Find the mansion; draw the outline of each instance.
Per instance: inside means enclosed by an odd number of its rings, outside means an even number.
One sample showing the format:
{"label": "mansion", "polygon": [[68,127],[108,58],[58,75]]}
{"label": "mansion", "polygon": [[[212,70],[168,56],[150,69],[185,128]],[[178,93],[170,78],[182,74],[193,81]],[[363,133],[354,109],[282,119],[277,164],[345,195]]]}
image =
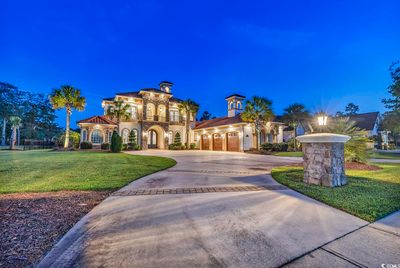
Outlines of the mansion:
{"label": "mansion", "polygon": [[[142,149],[167,149],[169,144],[172,144],[178,135],[182,143],[186,143],[186,115],[179,110],[179,104],[182,100],[175,98],[171,92],[173,84],[163,80],[157,88],[145,88],[133,92],[117,93],[113,98],[103,98],[102,105],[105,115],[94,116],[77,122],[81,132],[81,141],[91,141],[95,147],[103,143],[110,143],[113,131],[118,129],[116,120],[112,120],[106,114],[109,106],[113,105],[114,100],[122,101],[129,106],[130,118],[123,120],[119,123],[119,133],[122,137],[123,143],[129,143],[129,134],[132,130],[136,132],[137,142]],[[202,150],[229,151],[245,151],[255,147],[256,141],[254,133],[254,127],[241,119],[241,113],[243,109],[245,97],[237,94],[226,97],[227,105],[227,116],[196,122],[196,115],[190,115],[189,138],[190,143],[194,143],[196,147]],[[260,144],[267,142],[276,143],[283,141],[283,132],[284,124],[279,122],[268,122],[261,131],[260,138]]]}

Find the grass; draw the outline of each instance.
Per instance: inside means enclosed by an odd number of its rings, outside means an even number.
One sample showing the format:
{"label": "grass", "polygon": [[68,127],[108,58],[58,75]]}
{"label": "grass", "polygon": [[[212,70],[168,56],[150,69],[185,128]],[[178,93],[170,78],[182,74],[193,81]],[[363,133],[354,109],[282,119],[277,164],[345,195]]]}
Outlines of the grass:
{"label": "grass", "polygon": [[272,169],[272,176],[279,182],[301,193],[339,209],[371,222],[375,221],[391,213],[400,209],[400,164],[376,164],[384,169],[373,171],[357,170],[347,170],[346,173],[348,177],[348,184],[344,186],[333,188],[314,185],[308,185],[303,182],[303,169],[300,167],[281,167]]}
{"label": "grass", "polygon": [[303,155],[304,154],[300,151],[295,151],[297,152],[278,152],[273,155],[277,156],[292,157],[302,157]]}
{"label": "grass", "polygon": [[130,155],[121,153],[116,154],[103,152],[67,152],[45,151],[0,151],[0,193],[39,192],[66,190],[113,190],[118,189],[132,181],[144,176],[175,165],[175,161],[171,159],[162,157]]}
{"label": "grass", "polygon": [[390,153],[374,152],[370,152],[369,155],[370,158],[383,159],[395,159],[400,160],[400,153]]}

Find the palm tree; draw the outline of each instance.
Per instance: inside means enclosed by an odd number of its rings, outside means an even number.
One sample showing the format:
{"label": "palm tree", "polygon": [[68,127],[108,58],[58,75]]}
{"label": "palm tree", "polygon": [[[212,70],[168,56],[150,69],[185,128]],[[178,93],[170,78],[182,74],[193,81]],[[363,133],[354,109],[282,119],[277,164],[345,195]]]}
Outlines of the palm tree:
{"label": "palm tree", "polygon": [[64,148],[67,148],[69,143],[70,129],[70,117],[73,110],[83,111],[85,107],[86,103],[85,97],[81,96],[81,92],[80,90],[69,85],[64,85],[59,89],[54,89],[50,97],[50,101],[52,105],[53,109],[61,109],[65,108],[67,116],[66,117],[66,131],[65,135]]}
{"label": "palm tree", "polygon": [[112,105],[107,108],[106,115],[110,117],[112,121],[115,118],[117,122],[117,125],[118,135],[120,131],[120,121],[123,119],[127,120],[131,117],[131,113],[129,112],[130,106],[129,104],[125,104],[123,100],[114,100]]}
{"label": "palm tree", "polygon": [[198,104],[194,101],[190,99],[188,99],[186,100],[181,102],[178,107],[181,112],[185,113],[186,117],[186,123],[185,121],[186,131],[186,145],[188,149],[190,146],[190,135],[189,131],[190,123],[190,116],[192,116],[194,120],[197,112],[198,112],[199,108],[199,104]]}
{"label": "palm tree", "polygon": [[288,106],[288,107],[284,109],[283,120],[286,123],[291,127],[293,128],[294,144],[294,148],[296,151],[297,147],[296,145],[297,127],[302,124],[301,123],[301,122],[310,117],[309,111],[307,110],[303,104],[297,103],[295,103]]}
{"label": "palm tree", "polygon": [[257,151],[259,148],[259,134],[263,126],[269,121],[273,119],[274,115],[271,107],[272,103],[271,101],[263,97],[253,96],[251,99],[246,101],[245,109],[241,115],[242,119],[246,122],[254,124],[255,129],[256,141],[256,145]]}
{"label": "palm tree", "polygon": [[16,116],[10,116],[9,120],[12,130],[11,138],[10,143],[10,148],[11,150],[15,149],[15,145],[16,139],[17,128],[19,128],[22,124],[22,120],[20,117]]}

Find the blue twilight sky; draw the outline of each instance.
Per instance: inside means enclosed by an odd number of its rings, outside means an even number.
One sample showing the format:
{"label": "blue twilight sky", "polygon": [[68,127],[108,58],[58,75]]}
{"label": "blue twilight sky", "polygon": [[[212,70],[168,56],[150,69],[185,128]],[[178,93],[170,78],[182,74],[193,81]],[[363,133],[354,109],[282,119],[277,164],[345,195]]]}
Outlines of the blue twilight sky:
{"label": "blue twilight sky", "polygon": [[[154,0],[132,1],[86,1],[82,0],[56,1],[33,1],[1,0],[0,5],[0,81],[6,81],[26,90],[49,93],[52,88],[68,83],[80,88],[87,99],[86,111],[73,113],[72,121],[102,113],[100,100],[104,97],[111,97],[117,92],[134,91],[144,87],[157,87],[161,79],[174,82],[173,92],[176,97],[193,99],[201,104],[201,112],[207,110],[217,116],[226,115],[225,97],[233,92],[247,96],[260,95],[272,100],[275,113],[280,114],[284,107],[294,102],[304,103],[312,112],[325,108],[331,112],[343,109],[345,104],[352,101],[360,106],[361,112],[384,111],[381,98],[387,96],[386,88],[390,82],[388,67],[394,60],[400,60],[400,1],[298,1],[160,1]],[[63,111],[58,121],[64,126]]]}

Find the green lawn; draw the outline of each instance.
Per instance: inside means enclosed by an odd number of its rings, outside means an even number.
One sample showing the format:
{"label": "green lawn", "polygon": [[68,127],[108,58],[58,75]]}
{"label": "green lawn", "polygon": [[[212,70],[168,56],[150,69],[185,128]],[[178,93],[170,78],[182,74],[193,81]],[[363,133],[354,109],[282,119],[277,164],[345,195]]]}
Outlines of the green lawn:
{"label": "green lawn", "polygon": [[388,153],[377,152],[373,152],[369,153],[369,155],[370,158],[383,159],[396,159],[400,160],[400,153]]}
{"label": "green lawn", "polygon": [[149,156],[139,156],[120,153],[116,154],[105,152],[67,152],[45,151],[0,151],[0,193],[31,192],[38,192],[64,190],[113,190],[118,189],[132,181],[141,177],[172,166],[176,164],[174,160],[166,158]]}
{"label": "green lawn", "polygon": [[275,156],[279,156],[292,157],[302,157],[303,155],[304,154],[300,151],[295,151],[297,152],[280,152],[274,153]]}
{"label": "green lawn", "polygon": [[314,185],[310,185],[303,183],[303,171],[301,167],[280,167],[272,170],[272,176],[279,182],[299,192],[332,206],[371,222],[383,217],[390,213],[400,209],[400,164],[376,164],[384,169],[373,171],[349,170],[346,171],[349,182],[346,186],[332,188]]}

